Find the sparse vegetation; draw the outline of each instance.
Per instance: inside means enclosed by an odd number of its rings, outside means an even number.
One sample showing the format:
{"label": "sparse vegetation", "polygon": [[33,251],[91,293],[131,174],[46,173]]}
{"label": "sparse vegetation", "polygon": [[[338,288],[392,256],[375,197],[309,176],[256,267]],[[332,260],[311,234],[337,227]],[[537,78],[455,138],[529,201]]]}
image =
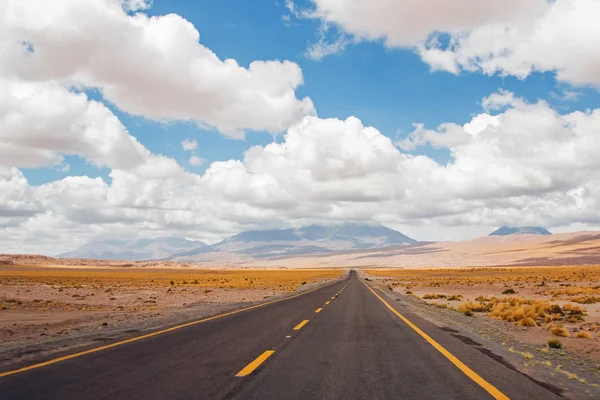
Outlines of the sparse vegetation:
{"label": "sparse vegetation", "polygon": [[579,338],[592,339],[594,339],[593,338],[590,332],[586,331],[578,331],[575,336]]}
{"label": "sparse vegetation", "polygon": [[501,293],[505,295],[516,294],[516,291],[514,289],[510,288],[510,289],[505,290]]}
{"label": "sparse vegetation", "polygon": [[549,348],[560,349],[562,348],[562,343],[557,339],[552,339],[547,341]]}

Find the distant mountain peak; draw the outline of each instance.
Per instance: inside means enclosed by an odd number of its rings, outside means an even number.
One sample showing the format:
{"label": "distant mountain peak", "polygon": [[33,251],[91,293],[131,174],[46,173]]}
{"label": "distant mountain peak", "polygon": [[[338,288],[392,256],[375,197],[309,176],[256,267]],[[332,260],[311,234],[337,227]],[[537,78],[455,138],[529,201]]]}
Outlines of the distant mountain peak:
{"label": "distant mountain peak", "polygon": [[166,258],[176,253],[205,246],[204,242],[188,240],[184,238],[174,237],[160,237],[158,238],[110,239],[111,240],[97,240],[88,243],[76,250],[58,255],[58,257],[71,258],[105,259],[120,260],[145,260]]}
{"label": "distant mountain peak", "polygon": [[239,233],[215,244],[175,254],[172,258],[196,261],[209,259],[217,253],[258,258],[293,256],[371,248],[380,248],[389,246],[413,244],[415,240],[397,231],[380,224],[366,223],[354,223],[350,222],[325,225],[313,225],[296,228],[264,230],[252,230]]}
{"label": "distant mountain peak", "polygon": [[506,226],[502,226],[502,227],[491,233],[490,236],[503,236],[515,234],[523,234],[546,235],[550,235],[553,234],[546,229],[542,227],[532,226],[524,226],[516,227]]}

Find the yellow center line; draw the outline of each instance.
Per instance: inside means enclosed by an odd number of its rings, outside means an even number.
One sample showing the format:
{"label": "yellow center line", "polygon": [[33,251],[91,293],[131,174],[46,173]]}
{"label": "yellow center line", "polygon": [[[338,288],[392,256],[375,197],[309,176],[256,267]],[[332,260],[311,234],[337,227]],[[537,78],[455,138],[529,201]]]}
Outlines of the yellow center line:
{"label": "yellow center line", "polygon": [[363,282],[368,289],[389,309],[399,318],[422,337],[457,367],[467,376],[489,393],[494,399],[501,400],[508,400],[510,399],[498,389],[475,372],[466,365],[432,338],[397,311],[364,282]]}
{"label": "yellow center line", "polygon": [[326,305],[330,304],[330,301],[326,301],[325,304]]}
{"label": "yellow center line", "polygon": [[106,345],[75,353],[53,359],[28,366],[18,369],[0,373],[0,378],[6,376],[15,374],[42,367],[103,350],[155,336],[205,322],[221,318],[254,309],[286,300],[292,299],[309,293],[324,287],[320,286],[291,296],[248,307],[241,309],[186,323],[146,334]]}
{"label": "yellow center line", "polygon": [[323,308],[317,308],[315,311],[315,313],[320,313],[321,312]]}
{"label": "yellow center line", "polygon": [[308,320],[304,320],[302,321],[301,321],[298,325],[293,328],[293,330],[299,330],[310,321]]}
{"label": "yellow center line", "polygon": [[244,377],[250,374],[255,370],[271,356],[276,351],[272,350],[267,350],[250,363],[236,374],[235,377]]}
{"label": "yellow center line", "polygon": [[334,300],[335,299],[335,295],[334,297],[331,297],[331,300]]}

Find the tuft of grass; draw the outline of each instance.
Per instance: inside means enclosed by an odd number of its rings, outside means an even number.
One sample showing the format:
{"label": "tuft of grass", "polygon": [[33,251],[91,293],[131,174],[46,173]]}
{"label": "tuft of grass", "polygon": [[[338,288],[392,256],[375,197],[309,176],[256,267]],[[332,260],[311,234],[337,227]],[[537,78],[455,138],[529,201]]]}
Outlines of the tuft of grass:
{"label": "tuft of grass", "polygon": [[557,339],[552,339],[547,341],[549,348],[560,349],[562,348],[562,343]]}
{"label": "tuft of grass", "polygon": [[526,317],[517,322],[518,325],[528,327],[533,327],[538,326],[538,325],[534,319],[530,317]]}
{"label": "tuft of grass", "polygon": [[475,316],[474,315],[474,314],[472,310],[468,309],[467,308],[464,312],[463,310],[463,314],[469,317]]}
{"label": "tuft of grass", "polygon": [[424,294],[422,298],[425,299],[438,299],[445,298],[448,296],[441,294],[433,294],[429,293],[431,294]]}
{"label": "tuft of grass", "polygon": [[461,301],[463,298],[463,296],[461,295],[452,295],[447,298],[448,301]]}
{"label": "tuft of grass", "polygon": [[594,339],[593,338],[590,332],[586,331],[578,331],[575,336],[579,338],[592,339]]}
{"label": "tuft of grass", "polygon": [[514,289],[510,288],[510,289],[505,290],[501,293],[505,295],[512,294],[516,294],[516,291]]}
{"label": "tuft of grass", "polygon": [[571,336],[568,330],[561,325],[559,324],[557,324],[550,327],[550,329],[551,333],[557,336],[564,337],[569,337]]}

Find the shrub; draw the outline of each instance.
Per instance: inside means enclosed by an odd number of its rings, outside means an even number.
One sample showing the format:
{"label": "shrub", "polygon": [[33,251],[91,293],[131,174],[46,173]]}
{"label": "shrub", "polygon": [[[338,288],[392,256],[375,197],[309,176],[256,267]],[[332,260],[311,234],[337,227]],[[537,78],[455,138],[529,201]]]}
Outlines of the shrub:
{"label": "shrub", "polygon": [[470,301],[466,301],[468,302],[461,303],[458,308],[459,312],[464,312],[468,310],[475,312],[489,312],[492,306],[493,305],[489,304]]}
{"label": "shrub", "polygon": [[463,314],[469,317],[472,317],[474,315],[473,311],[472,311],[468,309],[464,311],[463,310]]}
{"label": "shrub", "polygon": [[511,294],[516,294],[516,291],[514,289],[510,288],[511,289],[508,289],[502,292],[502,294],[506,295]]}
{"label": "shrub", "polygon": [[560,325],[553,325],[555,326],[551,326],[550,330],[553,335],[564,337],[570,337],[570,335],[569,331],[562,326]]}
{"label": "shrub", "polygon": [[408,290],[404,293],[407,295],[411,295],[414,294],[410,291]]}
{"label": "shrub", "polygon": [[523,326],[529,327],[533,327],[538,326],[538,325],[534,319],[530,317],[525,317],[518,322],[518,325]]}
{"label": "shrub", "polygon": [[581,338],[591,339],[593,338],[591,334],[587,331],[580,331],[576,333],[576,337]]}
{"label": "shrub", "polygon": [[463,299],[463,296],[461,295],[452,295],[447,298],[448,301],[459,301]]}
{"label": "shrub", "polygon": [[174,285],[175,283],[172,279],[170,282],[170,285]]}
{"label": "shrub", "polygon": [[562,347],[562,343],[557,339],[550,339],[552,340],[548,340],[548,346],[551,348],[557,349],[561,349]]}

